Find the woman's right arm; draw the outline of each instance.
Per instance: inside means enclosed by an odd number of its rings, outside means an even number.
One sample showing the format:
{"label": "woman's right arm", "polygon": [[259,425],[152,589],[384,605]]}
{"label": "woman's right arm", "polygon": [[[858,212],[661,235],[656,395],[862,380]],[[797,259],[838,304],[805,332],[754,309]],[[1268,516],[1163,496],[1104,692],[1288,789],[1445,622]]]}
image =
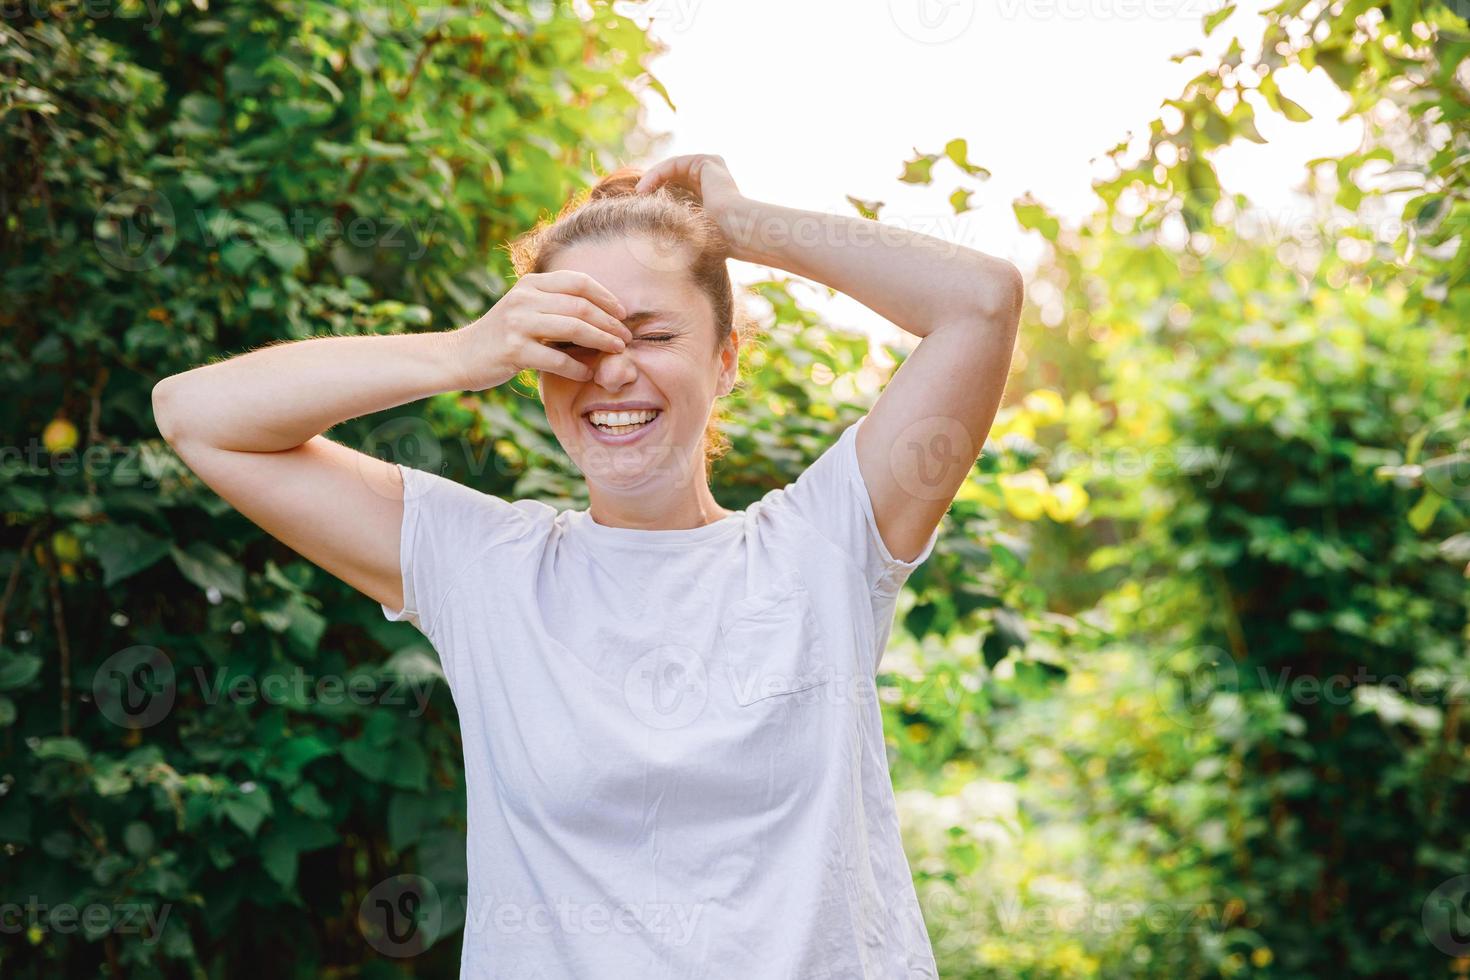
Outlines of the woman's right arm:
{"label": "woman's right arm", "polygon": [[569,272],[523,277],[490,312],[465,328],[444,333],[316,338],[275,344],[162,379],[152,390],[153,409],[159,432],[196,475],[247,518],[312,562],[372,598],[395,609],[403,604],[399,538],[404,514],[402,479],[397,466],[327,439],[322,433],[344,421],[444,392],[493,388],[525,368],[543,370],[587,380],[587,368],[574,358],[546,344],[558,340],[613,349],[631,334],[608,309],[623,313],[611,294],[589,277]]}
{"label": "woman's right arm", "polygon": [[325,337],[272,345],[163,379],[153,389],[153,409],[158,430],[195,474],[247,518],[306,558],[371,597],[398,608],[402,597],[398,539],[404,511],[402,478],[395,465],[327,439],[322,433],[343,421],[449,390],[461,390],[454,332],[385,336]]}

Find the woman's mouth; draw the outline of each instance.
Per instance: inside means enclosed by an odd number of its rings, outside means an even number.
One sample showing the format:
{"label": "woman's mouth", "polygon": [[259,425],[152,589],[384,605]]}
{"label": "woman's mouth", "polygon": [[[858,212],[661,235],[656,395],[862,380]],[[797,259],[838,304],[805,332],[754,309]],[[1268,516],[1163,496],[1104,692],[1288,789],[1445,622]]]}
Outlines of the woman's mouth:
{"label": "woman's mouth", "polygon": [[662,414],[662,410],[652,409],[641,409],[632,411],[614,412],[596,410],[583,415],[584,420],[600,442],[617,445],[621,445],[634,441],[655,425]]}

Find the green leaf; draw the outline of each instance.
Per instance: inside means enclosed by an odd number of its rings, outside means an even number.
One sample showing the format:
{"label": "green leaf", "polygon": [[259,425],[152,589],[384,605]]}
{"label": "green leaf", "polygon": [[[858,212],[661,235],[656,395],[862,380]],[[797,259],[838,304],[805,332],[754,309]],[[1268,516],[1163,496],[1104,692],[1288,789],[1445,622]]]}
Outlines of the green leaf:
{"label": "green leaf", "polygon": [[222,813],[248,836],[253,837],[265,819],[272,814],[273,810],[269,794],[263,787],[256,785],[247,792],[242,790],[238,795],[230,797],[220,807]]}
{"label": "green leaf", "polygon": [[994,668],[1011,650],[1024,648],[1030,637],[1029,630],[1022,619],[1014,610],[1002,608],[992,612],[992,628],[982,643],[982,652],[987,666]]}
{"label": "green leaf", "polygon": [[1203,23],[1204,34],[1208,37],[1218,26],[1231,16],[1236,9],[1236,4],[1231,3],[1205,16]]}
{"label": "green leaf", "polygon": [[1020,200],[1013,202],[1013,210],[1022,228],[1039,231],[1048,241],[1056,241],[1060,228],[1059,221],[1048,213],[1045,207],[1038,203]]}
{"label": "green leaf", "polygon": [[259,243],[268,258],[281,270],[287,272],[293,271],[305,263],[307,254],[303,246],[293,239],[273,237]]}
{"label": "green leaf", "polygon": [[232,241],[223,248],[220,256],[222,262],[226,268],[236,275],[243,275],[261,254],[259,249],[250,243]]}
{"label": "green leaf", "polygon": [[846,199],[859,213],[863,218],[874,220],[878,218],[880,209],[885,205],[883,201],[868,201],[849,195],[845,195]]}
{"label": "green leaf", "polygon": [[110,587],[151,566],[168,554],[171,546],[168,540],[154,536],[133,525],[108,524],[97,528],[90,534],[89,543],[103,570],[103,586]]}
{"label": "green leaf", "polygon": [[38,759],[57,759],[85,765],[89,758],[87,750],[79,740],[69,737],[49,737],[41,740],[32,750]]}
{"label": "green leaf", "polygon": [[262,866],[269,876],[284,889],[290,889],[295,885],[298,863],[298,854],[292,842],[283,834],[275,833],[267,836],[262,843],[260,850]]}
{"label": "green leaf", "polygon": [[321,819],[328,819],[331,815],[331,809],[321,796],[317,786],[312,783],[304,783],[293,791],[290,797],[290,803],[297,810],[306,816]]}
{"label": "green leaf", "polygon": [[[1407,41],[1418,43],[1412,34],[1413,23],[1422,17],[1419,3],[1415,0],[1390,0],[1391,21],[1398,34]],[[1464,16],[1463,10],[1459,15]]]}
{"label": "green leaf", "polygon": [[196,92],[185,96],[179,101],[179,109],[182,116],[197,127],[211,128],[219,124],[222,114],[221,104],[214,98]]}
{"label": "green leaf", "polygon": [[1462,562],[1470,562],[1470,532],[1462,532],[1442,541],[1438,547],[1438,551],[1446,560],[1457,563]]}
{"label": "green leaf", "polygon": [[956,190],[950,195],[949,202],[955,213],[958,214],[971,210],[970,198],[974,192],[961,188]]}
{"label": "green leaf", "polygon": [[1313,117],[1301,106],[1279,92],[1276,97],[1276,108],[1280,111],[1290,120],[1294,122],[1301,122],[1310,121]]}
{"label": "green leaf", "polygon": [[420,794],[399,792],[392,795],[388,810],[387,826],[389,846],[395,850],[402,851],[418,842],[429,823],[431,814],[424,797]]}
{"label": "green leaf", "polygon": [[375,782],[383,782],[387,774],[389,758],[387,753],[359,739],[344,743],[341,750],[341,755],[348,765],[366,778]]}
{"label": "green leaf", "polygon": [[32,682],[40,672],[42,661],[39,656],[32,654],[16,654],[0,648],[0,691],[7,691],[22,687]]}
{"label": "green leaf", "polygon": [[187,173],[181,179],[185,186],[198,202],[202,202],[213,199],[218,192],[219,186],[217,182],[207,175],[198,173]]}
{"label": "green leaf", "polygon": [[407,739],[400,739],[394,748],[388,768],[386,781],[391,785],[401,789],[414,790],[421,793],[426,792],[428,788],[429,759],[421,744]]}
{"label": "green leaf", "polygon": [[232,205],[235,211],[258,229],[281,233],[288,227],[284,216],[279,209],[268,203],[261,201],[248,201]]}
{"label": "green leaf", "polygon": [[1407,519],[1410,526],[1420,533],[1424,533],[1433,522],[1444,502],[1444,498],[1432,491],[1426,491],[1407,515]]}
{"label": "green leaf", "polygon": [[131,821],[123,830],[123,843],[128,851],[138,857],[145,857],[153,852],[155,841],[153,830],[147,824],[140,821]]}
{"label": "green leaf", "polygon": [[170,551],[176,565],[186,578],[207,593],[211,589],[217,590],[223,596],[241,601],[245,599],[244,583],[245,571],[231,558],[210,544],[200,541],[192,544],[184,550],[172,546]]}
{"label": "green leaf", "polygon": [[926,185],[932,182],[931,172],[932,166],[941,158],[936,154],[920,154],[915,150],[916,157],[904,163],[904,168],[899,180],[906,183]]}
{"label": "green leaf", "polygon": [[991,178],[991,172],[982,166],[971,163],[968,158],[968,148],[966,139],[956,138],[947,143],[944,151],[946,156],[957,166],[968,175],[986,179]]}

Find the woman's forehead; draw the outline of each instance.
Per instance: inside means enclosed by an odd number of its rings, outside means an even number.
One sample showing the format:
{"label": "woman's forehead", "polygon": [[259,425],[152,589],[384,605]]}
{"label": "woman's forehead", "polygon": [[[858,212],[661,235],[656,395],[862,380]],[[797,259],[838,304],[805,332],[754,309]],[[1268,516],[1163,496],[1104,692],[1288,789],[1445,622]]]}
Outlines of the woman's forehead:
{"label": "woman's forehead", "polygon": [[624,238],[602,242],[581,242],[559,251],[548,266],[547,271],[569,269],[585,273],[612,291],[628,309],[673,309],[685,304],[697,290],[690,278],[687,249],[658,248],[651,243]]}

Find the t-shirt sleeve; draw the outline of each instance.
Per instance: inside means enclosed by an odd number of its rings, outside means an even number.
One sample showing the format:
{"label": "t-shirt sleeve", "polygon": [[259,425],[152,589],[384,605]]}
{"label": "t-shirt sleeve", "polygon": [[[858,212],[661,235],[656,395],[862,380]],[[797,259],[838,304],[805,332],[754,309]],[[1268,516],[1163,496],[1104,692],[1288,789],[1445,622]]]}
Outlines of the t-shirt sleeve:
{"label": "t-shirt sleeve", "polygon": [[404,605],[397,611],[381,603],[383,613],[389,621],[409,621],[432,642],[441,607],[446,597],[478,558],[497,543],[518,537],[530,530],[533,520],[517,504],[438,475],[396,463],[404,480],[404,514],[400,532],[400,569]]}
{"label": "t-shirt sleeve", "polygon": [[938,526],[931,534],[919,555],[911,561],[903,561],[893,556],[883,541],[879,532],[870,494],[859,465],[855,440],[858,429],[868,416],[864,415],[844,430],[836,441],[827,449],[784,491],[785,505],[851,559],[863,576],[870,594],[880,598],[895,597],[911,573],[930,556],[939,536]]}

